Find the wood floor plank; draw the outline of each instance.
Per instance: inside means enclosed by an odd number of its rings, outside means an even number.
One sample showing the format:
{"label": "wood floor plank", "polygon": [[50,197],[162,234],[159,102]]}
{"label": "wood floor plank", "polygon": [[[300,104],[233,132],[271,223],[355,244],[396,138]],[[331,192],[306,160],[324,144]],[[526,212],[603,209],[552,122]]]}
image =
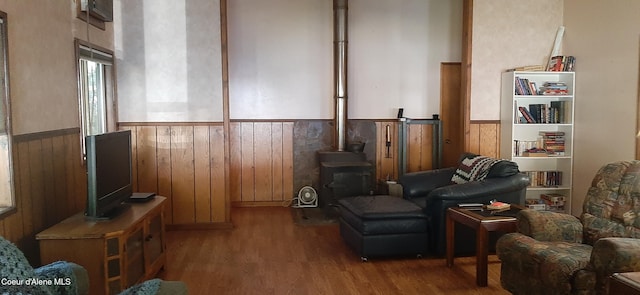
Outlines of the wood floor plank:
{"label": "wood floor plank", "polygon": [[459,294],[510,294],[499,285],[500,262],[495,255],[489,255],[489,287],[476,287],[475,282],[475,257],[456,258],[454,266],[447,269],[444,258],[434,258],[430,257],[419,259],[412,257],[372,258],[365,263],[341,241],[338,224],[318,226],[302,226],[294,224],[290,208],[280,207],[232,208],[233,230],[209,230],[171,231],[167,233],[167,265],[160,277],[167,280],[180,280],[186,282],[190,294],[211,294],[212,290],[219,294]]}

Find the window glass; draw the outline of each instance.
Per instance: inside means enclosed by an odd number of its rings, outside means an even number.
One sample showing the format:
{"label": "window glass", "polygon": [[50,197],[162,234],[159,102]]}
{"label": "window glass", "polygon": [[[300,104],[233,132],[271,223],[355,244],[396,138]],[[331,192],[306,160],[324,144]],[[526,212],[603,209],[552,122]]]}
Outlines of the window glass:
{"label": "window glass", "polygon": [[81,82],[83,110],[83,125],[87,135],[93,135],[107,132],[106,123],[106,111],[105,90],[104,65],[98,62],[82,59],[80,61]]}
{"label": "window glass", "polygon": [[81,126],[81,140],[83,155],[85,154],[84,140],[86,136],[104,133],[111,131],[115,131],[115,100],[113,97],[114,89],[112,73],[113,75],[113,55],[110,51],[76,39],[76,47],[78,59],[78,79],[79,91],[78,95],[79,99]]}
{"label": "window glass", "polygon": [[12,141],[10,121],[10,102],[8,84],[9,86],[8,73],[7,38],[7,16],[4,12],[0,12],[0,101],[1,99],[0,108],[0,214],[8,212],[15,207],[13,182],[12,161],[11,157],[12,153]]}

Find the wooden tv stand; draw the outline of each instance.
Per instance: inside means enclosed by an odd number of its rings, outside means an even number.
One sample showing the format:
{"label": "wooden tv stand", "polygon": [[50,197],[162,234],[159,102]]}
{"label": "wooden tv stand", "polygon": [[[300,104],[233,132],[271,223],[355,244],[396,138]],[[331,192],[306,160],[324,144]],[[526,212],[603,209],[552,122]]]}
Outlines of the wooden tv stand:
{"label": "wooden tv stand", "polygon": [[129,208],[113,219],[104,221],[93,221],[86,219],[83,212],[77,214],[37,234],[35,239],[39,240],[41,263],[46,264],[61,260],[77,263],[82,266],[88,271],[89,277],[90,294],[115,294],[135,284],[154,277],[164,267],[166,260],[166,250],[164,213],[164,205],[166,198],[157,195],[154,199],[144,203],[131,203]]}

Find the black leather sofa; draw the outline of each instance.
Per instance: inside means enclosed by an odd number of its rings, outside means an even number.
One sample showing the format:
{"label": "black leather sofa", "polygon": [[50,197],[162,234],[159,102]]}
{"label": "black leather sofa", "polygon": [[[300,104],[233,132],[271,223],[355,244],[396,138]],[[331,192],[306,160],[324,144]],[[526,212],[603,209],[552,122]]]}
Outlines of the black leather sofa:
{"label": "black leather sofa", "polygon": [[[525,205],[526,189],[530,182],[529,177],[519,171],[518,166],[515,162],[503,160],[493,165],[485,179],[461,184],[452,184],[451,179],[457,168],[453,167],[404,174],[399,179],[398,183],[402,185],[403,191],[403,198],[412,202],[422,208],[429,219],[429,253],[440,256],[444,255],[446,247],[445,230],[446,210],[461,203],[478,203],[487,204],[493,199],[508,203]],[[475,231],[468,227],[458,226],[455,233],[456,245],[455,254],[460,255],[472,255],[475,251]],[[498,236],[492,236],[490,241],[494,246]],[[492,235],[499,235],[499,233],[492,233]]]}
{"label": "black leather sofa", "polygon": [[[366,260],[368,256],[377,256],[419,254],[443,256],[446,248],[445,231],[445,220],[447,208],[456,206],[461,203],[481,203],[485,204],[494,199],[508,203],[524,205],[526,190],[530,179],[520,172],[516,163],[506,160],[496,161],[481,180],[458,184],[452,182],[453,175],[459,173],[458,167],[454,167],[403,174],[398,180],[403,189],[403,197],[381,196],[360,196],[345,198],[338,200],[341,215],[340,222],[340,229],[343,240]],[[457,255],[472,255],[475,250],[475,233],[472,229],[459,225],[456,229],[456,247],[455,251]],[[464,154],[460,160],[471,158],[478,156],[473,154]],[[490,237],[494,245],[499,236]]]}

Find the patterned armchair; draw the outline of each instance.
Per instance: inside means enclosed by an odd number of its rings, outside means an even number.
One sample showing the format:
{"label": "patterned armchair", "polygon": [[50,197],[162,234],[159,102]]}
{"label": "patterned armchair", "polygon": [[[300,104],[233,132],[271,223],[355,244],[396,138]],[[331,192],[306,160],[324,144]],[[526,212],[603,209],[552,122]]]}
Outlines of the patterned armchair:
{"label": "patterned armchair", "polygon": [[[19,248],[11,242],[0,236],[0,294],[46,295],[76,294],[80,295],[89,294],[89,278],[86,269],[79,265],[71,262],[59,261],[34,269],[29,263]],[[183,282],[175,281],[166,281],[158,279],[151,279],[131,287],[118,295],[186,295],[188,290]]]}
{"label": "patterned armchair", "polygon": [[613,162],[600,168],[593,180],[583,204],[583,212],[579,219],[570,215],[543,211],[523,210],[519,213],[517,222],[518,232],[504,235],[497,241],[496,250],[501,262],[501,286],[514,294],[604,294],[607,278],[615,272],[640,271],[640,161]]}

